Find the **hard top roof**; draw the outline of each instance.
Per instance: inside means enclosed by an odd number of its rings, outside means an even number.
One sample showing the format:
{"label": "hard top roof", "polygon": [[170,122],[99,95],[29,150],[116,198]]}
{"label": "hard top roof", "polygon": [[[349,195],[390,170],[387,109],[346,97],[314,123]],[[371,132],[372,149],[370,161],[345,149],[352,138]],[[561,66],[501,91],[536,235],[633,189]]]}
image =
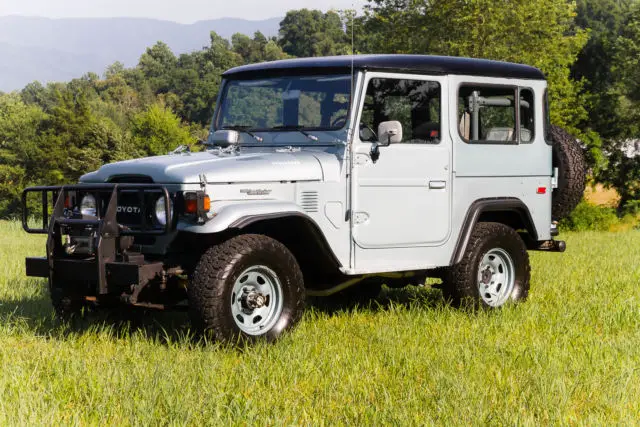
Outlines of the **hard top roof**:
{"label": "hard top roof", "polygon": [[375,54],[373,55],[353,55],[325,57],[302,58],[259,63],[232,68],[224,73],[223,77],[238,79],[262,76],[309,74],[328,72],[350,72],[352,65],[355,70],[371,70],[405,72],[424,74],[452,74],[527,79],[544,80],[546,76],[538,69],[531,66],[506,62],[458,57],[393,54]]}

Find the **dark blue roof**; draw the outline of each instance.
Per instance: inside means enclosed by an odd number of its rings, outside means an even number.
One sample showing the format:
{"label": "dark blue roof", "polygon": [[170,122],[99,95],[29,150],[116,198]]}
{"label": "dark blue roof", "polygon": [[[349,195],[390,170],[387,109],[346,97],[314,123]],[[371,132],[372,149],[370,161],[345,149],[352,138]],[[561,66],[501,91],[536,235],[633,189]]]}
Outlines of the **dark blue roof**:
{"label": "dark blue roof", "polygon": [[352,66],[357,70],[374,70],[419,73],[424,74],[450,74],[529,79],[544,80],[545,76],[539,69],[526,65],[490,60],[455,57],[419,55],[400,55],[383,54],[379,55],[362,55],[304,58],[259,63],[232,68],[224,73],[223,77],[234,78],[250,78],[260,75],[306,74],[321,72],[348,72]]}

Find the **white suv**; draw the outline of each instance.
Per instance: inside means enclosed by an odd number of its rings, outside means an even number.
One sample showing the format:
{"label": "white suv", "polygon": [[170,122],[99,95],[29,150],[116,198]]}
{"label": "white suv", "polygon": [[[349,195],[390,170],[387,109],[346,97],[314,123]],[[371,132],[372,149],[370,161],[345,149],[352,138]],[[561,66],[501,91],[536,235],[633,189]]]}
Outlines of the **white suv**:
{"label": "white suv", "polygon": [[[46,258],[27,258],[27,274],[48,277],[54,305],[59,314],[71,314],[88,302],[103,307],[115,302],[158,308],[188,306],[194,326],[223,339],[238,337],[274,339],[300,319],[306,295],[375,295],[383,283],[393,286],[424,283],[425,277],[442,277],[444,295],[457,304],[466,300],[478,306],[495,307],[526,298],[529,291],[530,269],[527,250],[564,251],[564,242],[554,240],[556,221],[573,210],[584,189],[584,166],[581,149],[573,138],[548,123],[547,84],[541,71],[529,66],[476,59],[404,55],[371,55],[286,60],[238,67],[225,72],[205,151],[195,152],[184,146],[169,155],[109,164],[82,177],[76,186],[27,188],[24,195],[25,230],[49,234]],[[52,204],[52,216],[44,205],[42,229],[31,229],[26,222],[34,192],[39,203]]]}

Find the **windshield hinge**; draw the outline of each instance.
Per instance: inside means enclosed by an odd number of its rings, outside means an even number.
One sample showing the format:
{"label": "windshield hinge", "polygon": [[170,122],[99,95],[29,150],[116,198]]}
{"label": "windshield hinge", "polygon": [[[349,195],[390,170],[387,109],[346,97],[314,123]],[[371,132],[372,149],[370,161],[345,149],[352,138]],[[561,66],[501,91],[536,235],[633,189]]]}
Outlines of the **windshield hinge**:
{"label": "windshield hinge", "polygon": [[206,177],[206,176],[204,173],[199,175],[200,185],[202,189],[205,189],[208,183]]}

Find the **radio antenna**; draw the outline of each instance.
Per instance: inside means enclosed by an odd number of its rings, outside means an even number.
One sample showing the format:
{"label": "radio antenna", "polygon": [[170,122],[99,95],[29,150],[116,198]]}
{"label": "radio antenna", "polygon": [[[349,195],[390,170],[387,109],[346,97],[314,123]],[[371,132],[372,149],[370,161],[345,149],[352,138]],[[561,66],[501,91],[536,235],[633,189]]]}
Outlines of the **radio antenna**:
{"label": "radio antenna", "polygon": [[[354,31],[356,11],[354,2],[352,2],[352,9],[349,14],[350,18],[351,32],[351,73],[350,77],[351,81],[351,92],[349,101],[351,104],[351,114],[355,119],[354,112],[354,94],[355,90],[354,67],[354,58],[355,54],[354,39]],[[352,144],[354,133],[352,130],[354,126],[349,126],[348,145]]]}
{"label": "radio antenna", "polygon": [[352,48],[351,55],[351,76],[352,94],[354,89],[354,58],[355,54],[354,37],[355,15],[356,16],[355,4],[356,3],[352,2],[351,21],[351,50]]}

